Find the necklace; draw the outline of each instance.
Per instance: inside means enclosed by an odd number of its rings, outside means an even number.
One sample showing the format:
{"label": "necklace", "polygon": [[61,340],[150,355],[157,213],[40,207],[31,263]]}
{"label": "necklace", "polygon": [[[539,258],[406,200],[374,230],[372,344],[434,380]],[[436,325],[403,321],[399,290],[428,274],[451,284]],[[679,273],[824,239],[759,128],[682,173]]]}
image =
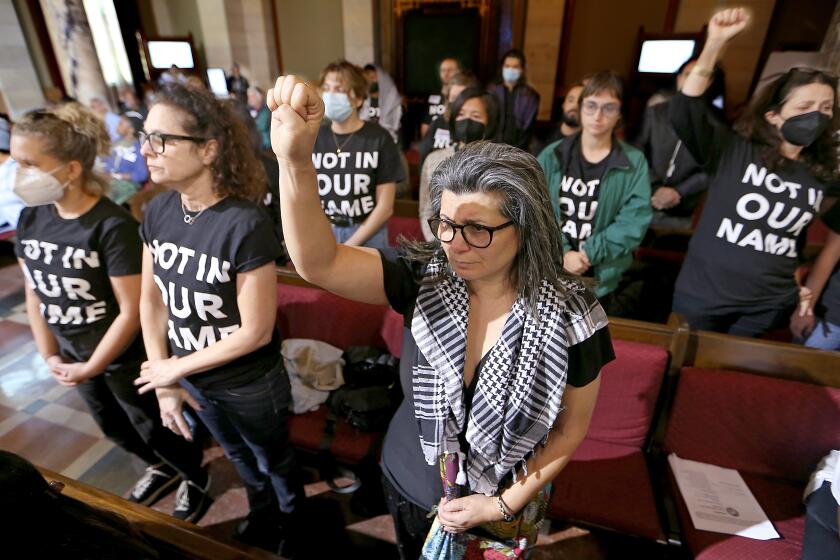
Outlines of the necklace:
{"label": "necklace", "polygon": [[336,134],[333,130],[332,132],[333,136],[336,147],[336,153],[341,153],[342,150],[352,138],[356,132],[351,133],[348,137],[343,143],[339,144]]}
{"label": "necklace", "polygon": [[184,215],[184,222],[188,225],[192,225],[199,216],[203,213],[206,208],[201,209],[198,213],[193,216],[189,214],[182,200],[180,201],[181,205],[182,211]]}

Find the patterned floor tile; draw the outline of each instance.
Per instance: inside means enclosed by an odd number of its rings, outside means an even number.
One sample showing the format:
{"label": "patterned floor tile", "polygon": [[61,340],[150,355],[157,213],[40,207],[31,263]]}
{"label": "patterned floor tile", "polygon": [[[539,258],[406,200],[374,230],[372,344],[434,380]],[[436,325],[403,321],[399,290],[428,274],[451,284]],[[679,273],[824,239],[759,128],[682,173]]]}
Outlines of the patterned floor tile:
{"label": "patterned floor tile", "polygon": [[98,439],[102,439],[104,435],[90,414],[83,412],[55,403],[48,403],[35,413],[36,417],[58,424],[89,435]]}
{"label": "patterned floor tile", "polygon": [[35,464],[59,472],[63,470],[97,442],[97,438],[35,417],[29,417],[0,437],[0,448],[19,454]]}

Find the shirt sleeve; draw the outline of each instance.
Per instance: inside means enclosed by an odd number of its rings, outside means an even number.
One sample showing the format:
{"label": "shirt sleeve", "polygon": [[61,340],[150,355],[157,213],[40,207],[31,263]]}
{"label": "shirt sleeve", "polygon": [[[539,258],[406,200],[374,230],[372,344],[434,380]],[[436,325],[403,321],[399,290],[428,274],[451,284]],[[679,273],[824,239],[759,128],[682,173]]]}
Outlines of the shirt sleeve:
{"label": "shirt sleeve", "polygon": [[678,92],[671,100],[669,110],[669,117],[674,130],[698,163],[703,166],[713,175],[716,170],[722,154],[735,135],[733,131],[718,120],[711,112],[705,97],[690,97]]}
{"label": "shirt sleeve", "polygon": [[379,166],[377,170],[377,185],[394,182],[395,183],[401,182],[405,177],[404,171],[398,148],[389,134],[383,129],[383,138],[380,147]]}
{"label": "shirt sleeve", "polygon": [[258,215],[254,221],[254,225],[244,236],[236,252],[234,266],[235,270],[240,273],[248,272],[275,260],[281,255],[282,250],[273,226],[264,210],[258,208],[254,210]]}
{"label": "shirt sleeve", "polygon": [[405,315],[408,310],[412,308],[419,292],[419,267],[408,259],[403,251],[395,248],[379,250],[383,268],[383,278],[384,288],[390,305],[396,312]]}
{"label": "shirt sleeve", "polygon": [[596,379],[604,365],[615,359],[611,338],[607,327],[602,327],[587,339],[569,348],[568,353],[568,365],[567,384],[576,387],[583,387]]}
{"label": "shirt sleeve", "polygon": [[133,219],[127,218],[118,222],[104,232],[98,250],[101,258],[105,264],[106,271],[109,277],[129,276],[141,273],[142,261],[142,242],[139,235],[138,225]]}

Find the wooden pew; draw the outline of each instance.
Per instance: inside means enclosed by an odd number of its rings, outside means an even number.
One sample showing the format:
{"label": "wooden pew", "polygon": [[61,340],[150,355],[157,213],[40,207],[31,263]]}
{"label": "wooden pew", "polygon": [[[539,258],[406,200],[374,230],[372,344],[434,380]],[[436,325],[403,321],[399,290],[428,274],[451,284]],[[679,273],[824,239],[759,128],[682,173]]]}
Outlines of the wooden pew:
{"label": "wooden pew", "polygon": [[218,539],[210,535],[207,530],[190,523],[184,522],[151,508],[130,502],[122,498],[43,468],[38,468],[47,481],[57,481],[64,484],[62,494],[91,506],[117,514],[123,517],[150,542],[152,546],[162,552],[167,551],[178,557],[193,560],[283,560],[278,556],[264,550]]}

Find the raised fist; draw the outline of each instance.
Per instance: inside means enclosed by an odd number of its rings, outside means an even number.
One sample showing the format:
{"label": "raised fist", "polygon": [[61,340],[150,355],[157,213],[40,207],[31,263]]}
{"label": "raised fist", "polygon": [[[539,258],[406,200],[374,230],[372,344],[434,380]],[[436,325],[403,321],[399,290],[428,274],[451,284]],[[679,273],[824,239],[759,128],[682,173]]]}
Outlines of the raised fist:
{"label": "raised fist", "polygon": [[266,92],[266,103],[272,113],[271,126],[271,146],[278,160],[284,161],[293,166],[302,166],[311,165],[311,155],[320,125],[324,115],[324,105],[317,90],[293,75],[279,77],[274,87]]}
{"label": "raised fist", "polygon": [[707,33],[708,39],[726,42],[730,40],[746,28],[751,21],[751,17],[749,11],[743,8],[733,8],[731,9],[726,9],[715,14],[709,22]]}

